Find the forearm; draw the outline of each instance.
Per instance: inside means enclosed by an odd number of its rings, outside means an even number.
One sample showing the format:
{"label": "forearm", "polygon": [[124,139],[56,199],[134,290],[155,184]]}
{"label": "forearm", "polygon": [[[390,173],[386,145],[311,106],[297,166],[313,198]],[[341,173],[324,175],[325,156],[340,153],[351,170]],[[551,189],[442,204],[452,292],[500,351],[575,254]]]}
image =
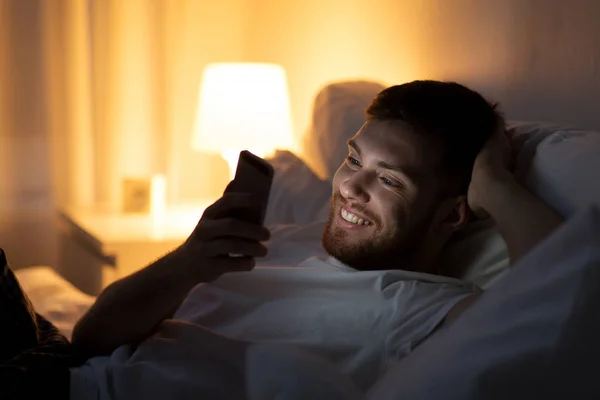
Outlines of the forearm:
{"label": "forearm", "polygon": [[[254,257],[264,257],[268,249],[260,242],[269,239],[270,231],[260,224],[252,223],[229,217],[233,210],[255,209],[261,206],[251,193],[227,193],[207,209],[187,240],[177,249],[140,271],[112,284],[104,290],[86,315],[76,324],[73,334],[73,343],[83,353],[88,356],[107,354],[122,344],[139,342],[151,334],[158,324],[164,320],[170,318],[192,288],[199,283],[213,281],[223,274],[231,272],[248,271],[255,267]],[[228,257],[232,254],[244,254],[244,257]]]}
{"label": "forearm", "polygon": [[170,317],[172,313],[183,300],[187,294],[199,281],[198,277],[190,276],[190,268],[185,264],[190,262],[176,250],[143,269],[108,286],[100,295],[92,307],[76,324],[73,334],[73,344],[79,347],[81,351],[90,356],[110,353],[119,346],[126,343],[137,342],[148,336],[161,321]]}
{"label": "forearm", "polygon": [[493,182],[487,185],[488,190],[482,194],[483,198],[484,209],[488,212],[498,227],[501,234],[507,245],[511,262],[518,260],[553,231],[563,222],[563,218],[553,209],[516,182],[509,174],[489,179]]}

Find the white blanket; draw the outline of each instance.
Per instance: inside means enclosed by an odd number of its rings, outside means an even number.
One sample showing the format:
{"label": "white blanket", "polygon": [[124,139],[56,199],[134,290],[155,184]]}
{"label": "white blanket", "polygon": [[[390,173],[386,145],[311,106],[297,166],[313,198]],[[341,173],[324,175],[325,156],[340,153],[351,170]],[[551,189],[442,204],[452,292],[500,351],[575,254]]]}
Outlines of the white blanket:
{"label": "white blanket", "polygon": [[84,293],[77,289],[63,278],[50,266],[32,266],[27,268],[15,271],[18,280],[23,289],[31,301],[36,311],[49,320],[70,340],[72,333],[75,324],[94,302],[95,298]]}
{"label": "white blanket", "polygon": [[314,257],[304,262],[284,267],[259,268],[247,273],[229,274],[211,284],[197,286],[188,296],[172,320],[165,321],[158,332],[135,349],[129,346],[120,347],[109,357],[95,358],[71,373],[71,398],[126,399],[137,398],[152,399],[321,398],[357,399],[388,367],[405,357],[437,327],[451,307],[476,289],[469,284],[449,278],[403,271],[354,271],[332,260]]}

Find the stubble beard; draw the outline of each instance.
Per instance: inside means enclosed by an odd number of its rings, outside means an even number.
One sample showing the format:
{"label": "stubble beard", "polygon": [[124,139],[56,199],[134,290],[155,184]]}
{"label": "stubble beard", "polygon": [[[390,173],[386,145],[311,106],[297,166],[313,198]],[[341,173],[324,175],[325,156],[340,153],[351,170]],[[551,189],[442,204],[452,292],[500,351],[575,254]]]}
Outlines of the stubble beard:
{"label": "stubble beard", "polygon": [[[399,269],[414,270],[419,267],[413,264],[430,225],[431,218],[421,222],[404,234],[402,227],[397,225],[391,234],[382,233],[382,221],[371,214],[365,213],[368,218],[373,222],[373,226],[368,228],[372,234],[359,241],[352,240],[352,231],[345,230],[340,227],[336,226],[335,220],[338,216],[340,205],[345,203],[338,191],[331,198],[328,220],[325,226],[322,238],[322,245],[329,255],[349,266],[358,270],[376,270]],[[399,215],[396,221],[400,220]]]}

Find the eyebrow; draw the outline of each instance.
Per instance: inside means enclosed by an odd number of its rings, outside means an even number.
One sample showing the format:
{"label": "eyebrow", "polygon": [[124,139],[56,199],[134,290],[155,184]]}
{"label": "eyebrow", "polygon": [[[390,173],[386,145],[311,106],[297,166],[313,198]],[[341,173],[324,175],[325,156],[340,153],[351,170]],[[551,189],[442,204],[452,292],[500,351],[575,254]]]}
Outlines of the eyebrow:
{"label": "eyebrow", "polygon": [[[395,171],[405,176],[414,183],[421,173],[413,168],[408,168],[390,164],[382,161],[379,161],[377,164],[378,167],[389,170]],[[361,153],[360,149],[355,140],[349,139],[346,144],[357,152],[360,157]]]}
{"label": "eyebrow", "polygon": [[356,143],[355,141],[356,140],[350,139],[347,141],[347,145],[352,148],[360,155],[360,149]]}

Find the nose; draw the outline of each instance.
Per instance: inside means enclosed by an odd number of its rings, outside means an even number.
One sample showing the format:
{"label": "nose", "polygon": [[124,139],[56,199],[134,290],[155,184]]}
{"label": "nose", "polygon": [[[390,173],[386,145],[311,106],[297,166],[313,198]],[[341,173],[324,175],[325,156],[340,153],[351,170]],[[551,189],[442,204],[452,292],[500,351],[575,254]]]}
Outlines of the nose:
{"label": "nose", "polygon": [[350,176],[340,184],[340,192],[343,197],[349,200],[353,200],[364,203],[369,201],[369,195],[367,189],[366,173],[365,175],[362,171],[355,173]]}

